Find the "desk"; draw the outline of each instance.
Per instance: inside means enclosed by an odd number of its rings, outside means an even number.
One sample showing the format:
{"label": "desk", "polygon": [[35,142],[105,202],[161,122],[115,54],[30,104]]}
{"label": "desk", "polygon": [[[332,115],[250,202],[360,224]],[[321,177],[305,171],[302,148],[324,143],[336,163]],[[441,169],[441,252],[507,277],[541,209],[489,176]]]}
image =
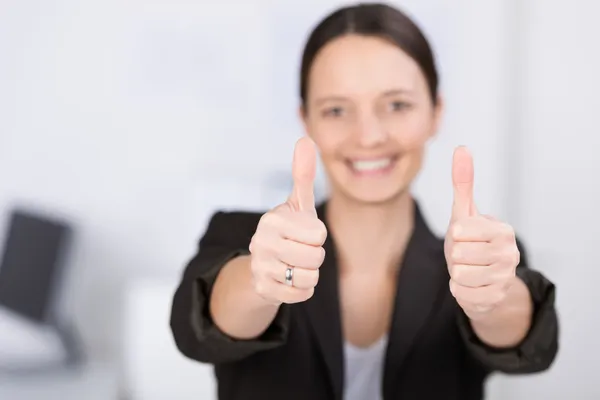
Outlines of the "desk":
{"label": "desk", "polygon": [[107,364],[92,363],[78,370],[71,371],[61,370],[25,375],[0,375],[0,399],[15,400],[118,400],[119,384],[117,369]]}

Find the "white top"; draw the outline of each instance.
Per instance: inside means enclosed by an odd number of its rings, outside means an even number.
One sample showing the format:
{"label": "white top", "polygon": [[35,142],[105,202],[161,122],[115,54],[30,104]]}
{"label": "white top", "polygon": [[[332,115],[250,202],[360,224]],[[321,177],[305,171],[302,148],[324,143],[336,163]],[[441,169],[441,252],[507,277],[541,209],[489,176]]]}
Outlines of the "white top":
{"label": "white top", "polygon": [[362,348],[346,343],[344,347],[345,363],[345,371],[344,400],[382,400],[382,388],[384,361],[387,347],[387,336],[384,336],[377,342],[366,348]]}

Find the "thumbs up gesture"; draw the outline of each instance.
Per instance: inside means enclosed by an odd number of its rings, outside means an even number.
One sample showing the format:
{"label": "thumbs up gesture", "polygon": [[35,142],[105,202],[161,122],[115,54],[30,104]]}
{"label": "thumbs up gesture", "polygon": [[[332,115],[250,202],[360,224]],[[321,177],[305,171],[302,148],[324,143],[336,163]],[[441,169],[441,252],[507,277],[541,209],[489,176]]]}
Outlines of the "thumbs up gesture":
{"label": "thumbs up gesture", "polygon": [[485,315],[503,302],[511,285],[515,282],[515,273],[520,257],[512,227],[491,217],[479,215],[473,197],[474,170],[472,157],[466,148],[460,147],[455,150],[453,159],[452,174],[454,193],[454,200],[450,225],[445,239],[445,254],[450,276],[450,291],[468,316],[473,320]]}
{"label": "thumbs up gesture", "polygon": [[313,189],[316,170],[316,147],[310,138],[304,137],[297,142],[295,149],[292,168],[294,183],[293,190],[286,202],[276,207],[262,216],[250,243],[251,265],[254,287],[258,294],[268,301],[274,304],[303,302],[312,296],[319,277],[319,269],[324,260],[325,252],[323,248],[327,233],[324,223],[317,218]]}

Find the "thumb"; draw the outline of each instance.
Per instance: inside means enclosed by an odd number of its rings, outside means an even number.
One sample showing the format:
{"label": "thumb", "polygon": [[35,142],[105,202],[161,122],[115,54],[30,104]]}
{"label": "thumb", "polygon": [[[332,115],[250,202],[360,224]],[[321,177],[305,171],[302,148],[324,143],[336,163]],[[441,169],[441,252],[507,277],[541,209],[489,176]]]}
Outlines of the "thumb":
{"label": "thumb", "polygon": [[466,147],[461,146],[456,149],[453,156],[452,175],[454,194],[454,199],[452,211],[452,220],[472,216],[477,213],[473,197],[474,173],[473,159],[470,153]]}
{"label": "thumb", "polygon": [[295,145],[292,168],[293,184],[293,190],[288,200],[294,210],[299,211],[311,211],[316,213],[315,207],[314,190],[314,182],[316,174],[316,169],[317,153],[315,143],[308,137],[302,137]]}

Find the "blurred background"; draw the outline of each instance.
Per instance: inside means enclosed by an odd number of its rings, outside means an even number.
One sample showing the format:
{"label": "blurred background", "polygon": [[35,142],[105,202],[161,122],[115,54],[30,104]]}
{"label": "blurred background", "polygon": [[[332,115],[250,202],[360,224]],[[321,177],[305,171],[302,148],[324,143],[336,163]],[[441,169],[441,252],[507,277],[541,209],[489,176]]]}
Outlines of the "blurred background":
{"label": "blurred background", "polygon": [[[284,199],[291,185],[290,171],[292,148],[299,135],[297,80],[301,48],[310,29],[330,10],[347,2],[331,0],[0,0],[0,250],[4,256],[0,268],[0,399],[95,399],[102,400],[215,399],[211,368],[185,360],[175,349],[168,325],[171,297],[184,265],[193,254],[208,219],[216,209],[236,208],[266,210]],[[546,0],[399,0],[390,2],[408,11],[426,31],[437,53],[448,111],[415,189],[432,226],[443,235],[450,213],[452,194],[449,169],[453,147],[468,144],[476,160],[476,199],[480,210],[511,222],[526,244],[533,264],[556,283],[561,320],[561,349],[550,372],[528,377],[495,376],[488,384],[488,399],[600,399],[597,369],[600,352],[597,338],[600,326],[597,249],[600,236],[600,170],[598,116],[600,100],[599,2]],[[322,176],[317,185],[321,196],[326,195]]]}

